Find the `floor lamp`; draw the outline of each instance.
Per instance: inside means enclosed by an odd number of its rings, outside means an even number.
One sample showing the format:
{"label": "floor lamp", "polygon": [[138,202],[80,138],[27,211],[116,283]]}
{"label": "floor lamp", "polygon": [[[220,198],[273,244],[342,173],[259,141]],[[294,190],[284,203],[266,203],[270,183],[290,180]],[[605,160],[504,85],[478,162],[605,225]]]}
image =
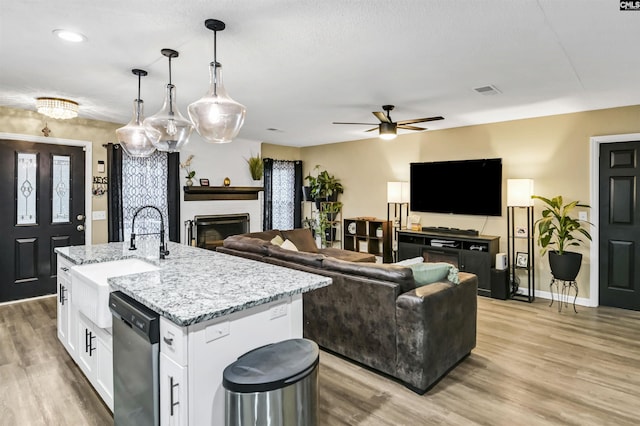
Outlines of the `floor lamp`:
{"label": "floor lamp", "polygon": [[[531,197],[534,191],[534,183],[532,179],[507,179],[507,206],[508,212],[507,219],[508,253],[507,262],[510,273],[511,297],[516,300],[531,302],[535,301],[535,283],[534,212],[534,201]],[[516,274],[516,269],[526,270],[528,295],[518,294],[519,283]],[[516,210],[524,209],[526,216],[526,228],[516,227],[515,223],[516,217]],[[526,239],[526,251],[516,252],[516,241]]]}
{"label": "floor lamp", "polygon": [[[408,214],[409,206],[409,182],[387,182],[387,220],[389,221],[393,220],[393,226],[392,224],[393,234],[392,240],[393,256],[394,262],[398,261],[397,256],[397,232],[402,229],[403,206],[406,206],[406,210],[405,215]],[[391,216],[391,209],[393,205],[393,216]]]}

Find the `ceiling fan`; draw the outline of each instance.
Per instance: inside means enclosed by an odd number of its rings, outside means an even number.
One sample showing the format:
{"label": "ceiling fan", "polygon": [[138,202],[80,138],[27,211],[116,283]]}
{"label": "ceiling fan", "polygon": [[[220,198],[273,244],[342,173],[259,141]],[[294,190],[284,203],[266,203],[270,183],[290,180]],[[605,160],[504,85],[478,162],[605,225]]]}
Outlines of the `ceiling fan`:
{"label": "ceiling fan", "polygon": [[332,124],[370,125],[375,125],[375,127],[365,131],[370,132],[378,129],[379,131],[380,138],[390,140],[396,137],[398,128],[402,129],[418,131],[428,130],[425,128],[413,126],[410,124],[441,120],[445,118],[439,116],[406,120],[395,122],[393,122],[390,116],[390,111],[394,110],[394,105],[383,105],[382,108],[385,112],[371,112],[380,120],[380,124],[366,123],[336,122]]}

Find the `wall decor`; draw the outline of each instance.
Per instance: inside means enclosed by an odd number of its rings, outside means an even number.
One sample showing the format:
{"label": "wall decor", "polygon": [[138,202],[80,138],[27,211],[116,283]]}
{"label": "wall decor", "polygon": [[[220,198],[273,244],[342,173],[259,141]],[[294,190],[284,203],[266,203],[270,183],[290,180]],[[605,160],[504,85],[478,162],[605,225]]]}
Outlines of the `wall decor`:
{"label": "wall decor", "polygon": [[209,179],[205,179],[201,178],[200,180],[199,178],[200,186],[203,186],[207,187],[211,184],[209,184]]}
{"label": "wall decor", "polygon": [[529,264],[529,254],[524,252],[518,252],[516,256],[516,267],[521,268],[528,268]]}

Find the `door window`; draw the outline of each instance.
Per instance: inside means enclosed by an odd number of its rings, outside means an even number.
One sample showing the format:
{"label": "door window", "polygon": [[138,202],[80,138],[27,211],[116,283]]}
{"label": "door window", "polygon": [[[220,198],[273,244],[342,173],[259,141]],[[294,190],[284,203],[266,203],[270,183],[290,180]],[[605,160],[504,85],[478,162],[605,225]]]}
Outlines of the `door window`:
{"label": "door window", "polygon": [[18,225],[32,225],[37,223],[36,205],[37,193],[37,154],[31,153],[19,153],[17,155],[17,179],[16,183],[17,187],[16,207],[17,217],[16,221]]}
{"label": "door window", "polygon": [[70,222],[69,212],[70,202],[70,190],[71,186],[70,181],[70,156],[65,156],[53,155],[52,183],[52,219],[52,223],[66,223]]}

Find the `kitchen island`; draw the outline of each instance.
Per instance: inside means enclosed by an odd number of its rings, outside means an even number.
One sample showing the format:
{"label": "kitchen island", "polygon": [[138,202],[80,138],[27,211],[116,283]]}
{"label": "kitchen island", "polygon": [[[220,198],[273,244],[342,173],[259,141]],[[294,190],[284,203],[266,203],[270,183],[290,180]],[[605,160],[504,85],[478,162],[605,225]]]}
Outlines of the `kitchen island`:
{"label": "kitchen island", "polygon": [[[129,274],[127,270],[110,271],[111,277],[107,279],[109,290],[119,290],[160,315],[160,424],[223,424],[224,392],[222,385],[222,370],[240,355],[257,347],[286,339],[302,337],[302,293],[332,284],[330,278],[174,243],[167,245],[170,253],[163,261],[151,250],[129,251],[127,243],[110,243],[98,245],[58,248],[59,306],[58,334],[68,351],[85,372],[84,352],[109,352],[111,330],[91,321],[91,312],[74,303],[86,293],[79,284],[75,289],[75,276],[82,271],[83,265],[137,258],[156,266],[152,271]],[[97,371],[94,386],[108,405],[108,357],[95,362]],[[92,332],[97,336],[97,348],[92,348]]]}

